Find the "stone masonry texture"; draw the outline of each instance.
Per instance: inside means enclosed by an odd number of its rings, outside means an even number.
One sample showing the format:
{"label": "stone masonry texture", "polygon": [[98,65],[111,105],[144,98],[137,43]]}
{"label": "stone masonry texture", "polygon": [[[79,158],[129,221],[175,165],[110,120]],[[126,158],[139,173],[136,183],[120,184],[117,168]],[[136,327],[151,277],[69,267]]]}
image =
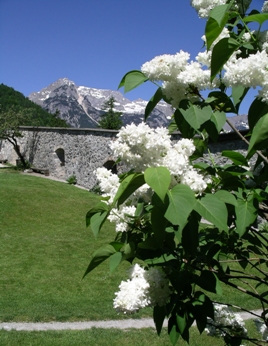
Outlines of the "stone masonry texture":
{"label": "stone masonry texture", "polygon": [[[45,128],[21,127],[23,137],[18,139],[21,151],[26,159],[34,166],[39,168],[48,169],[51,176],[64,180],[66,180],[73,175],[77,178],[77,184],[85,187],[91,189],[95,186],[97,182],[94,174],[94,170],[99,167],[110,164],[116,160],[110,148],[110,143],[116,139],[117,131],[113,130],[91,129],[57,128]],[[222,150],[235,150],[242,153],[246,153],[246,146],[235,133],[228,133],[220,136],[218,143],[210,143],[209,148],[209,152],[205,153],[203,161],[211,164],[211,159],[218,164],[225,164],[228,160],[221,155]],[[7,159],[9,163],[16,164],[17,156],[11,144],[6,141],[0,141],[0,159]],[[180,137],[179,132],[171,135],[172,140],[177,141]],[[119,164],[117,169],[119,173],[124,171],[124,166]]]}

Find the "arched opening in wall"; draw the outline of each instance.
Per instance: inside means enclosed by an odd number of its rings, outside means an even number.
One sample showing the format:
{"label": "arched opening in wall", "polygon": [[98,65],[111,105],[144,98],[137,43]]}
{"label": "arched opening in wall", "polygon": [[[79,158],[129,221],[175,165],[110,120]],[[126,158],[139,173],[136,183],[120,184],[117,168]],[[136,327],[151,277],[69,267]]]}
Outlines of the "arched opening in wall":
{"label": "arched opening in wall", "polygon": [[103,166],[104,167],[109,170],[114,174],[117,174],[117,164],[116,166],[115,161],[111,160],[109,160],[105,162]]}
{"label": "arched opening in wall", "polygon": [[63,166],[65,165],[65,154],[64,149],[60,148],[59,148],[55,151],[57,155],[57,156],[60,161],[60,165]]}

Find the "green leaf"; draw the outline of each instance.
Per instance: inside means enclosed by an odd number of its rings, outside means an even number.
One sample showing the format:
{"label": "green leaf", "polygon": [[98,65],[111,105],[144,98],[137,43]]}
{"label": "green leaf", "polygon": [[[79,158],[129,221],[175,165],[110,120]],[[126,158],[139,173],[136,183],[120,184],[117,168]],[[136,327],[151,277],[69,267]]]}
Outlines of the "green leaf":
{"label": "green leaf", "polygon": [[149,259],[144,260],[144,262],[150,265],[160,265],[164,266],[168,265],[169,260],[170,261],[175,262],[173,261],[177,259],[174,255],[167,255],[165,254],[159,257],[151,258],[147,258]]}
{"label": "green leaf", "polygon": [[169,134],[172,134],[173,132],[178,130],[178,127],[175,121],[171,121],[169,125],[168,124],[168,128]]}
{"label": "green leaf", "polygon": [[132,70],[125,74],[120,83],[118,87],[118,89],[122,87],[124,87],[124,93],[128,92],[142,84],[147,81],[148,81],[148,79],[141,71],[137,70]]}
{"label": "green leaf", "polygon": [[123,256],[122,252],[117,252],[113,254],[110,257],[110,262],[109,264],[110,268],[110,272],[113,272],[118,266],[121,263]]}
{"label": "green leaf", "polygon": [[113,203],[114,203],[118,202],[119,206],[121,204],[134,192],[145,183],[145,182],[143,174],[139,173],[130,173],[125,177],[121,183],[115,196],[114,199]]}
{"label": "green leaf", "polygon": [[248,162],[246,158],[241,153],[230,150],[226,150],[222,151],[222,156],[229,158],[234,163],[237,165],[239,165],[248,166]]}
{"label": "green leaf", "polygon": [[174,187],[168,193],[169,201],[169,205],[167,210],[165,214],[166,219],[174,225],[178,225],[183,228],[187,222],[188,217],[193,209],[196,202],[195,195],[189,186],[181,184],[179,184]]}
{"label": "green leaf", "polygon": [[233,53],[239,48],[240,44],[235,39],[231,38],[224,38],[218,42],[214,47],[212,52],[211,65],[211,81],[214,81],[213,80],[223,67]]}
{"label": "green leaf", "polygon": [[210,292],[216,293],[217,294],[222,295],[222,289],[221,284],[217,276],[213,272],[208,270],[203,270],[205,271],[202,271],[200,276],[196,278],[196,284],[200,286],[202,288]]}
{"label": "green leaf", "polygon": [[225,173],[230,174],[234,176],[246,175],[248,176],[252,175],[252,172],[240,166],[236,165],[227,165],[224,167],[223,174]]}
{"label": "green leaf", "polygon": [[138,247],[142,249],[155,250],[159,248],[159,244],[155,237],[156,236],[152,236],[148,238],[138,244]]}
{"label": "green leaf", "polygon": [[268,145],[268,113],[263,116],[263,117],[259,119],[257,123],[253,129],[251,139],[250,137],[250,142],[248,150],[248,154],[250,154],[251,150],[258,150],[267,149]]}
{"label": "green leaf", "polygon": [[87,213],[86,218],[86,227],[90,226],[95,237],[97,237],[97,236],[99,232],[109,213],[109,208],[107,204],[103,202],[100,202]]}
{"label": "green leaf", "polygon": [[218,199],[217,196],[211,194],[207,194],[207,195],[199,200],[197,200],[195,205],[194,208],[202,217],[213,224],[221,230],[228,231],[227,218],[228,214],[227,213],[227,209],[225,203]]}
{"label": "green leaf", "polygon": [[188,222],[182,231],[181,243],[186,254],[191,256],[194,257],[197,255],[199,244],[199,233],[200,217],[198,213],[194,211],[191,214]]}
{"label": "green leaf", "polygon": [[245,23],[252,22],[258,22],[261,26],[267,19],[268,21],[268,13],[258,13],[260,14],[256,14],[250,15],[248,16],[243,18],[243,20]]}
{"label": "green leaf", "polygon": [[135,244],[134,242],[130,242],[126,244],[121,248],[121,250],[123,253],[123,259],[127,259],[132,258],[135,256]]}
{"label": "green leaf", "polygon": [[171,181],[171,178],[169,170],[165,167],[159,167],[150,167],[145,170],[144,175],[145,182],[150,186],[159,197],[163,203]]}
{"label": "green leaf", "polygon": [[216,100],[217,101],[217,105],[221,105],[220,106],[221,111],[226,112],[235,113],[236,111],[236,110],[232,101],[224,92],[218,91],[213,91],[208,94],[208,99],[210,102],[210,97],[214,104]]}
{"label": "green leaf", "polygon": [[94,252],[92,258],[86,271],[83,277],[83,278],[90,272],[100,264],[116,252],[115,247],[110,244],[106,244]]}
{"label": "green leaf", "polygon": [[246,231],[247,227],[251,225],[256,219],[257,215],[257,212],[254,199],[253,198],[249,200],[244,200],[239,198],[238,200],[237,198],[237,205],[235,208],[236,218],[236,222],[235,220],[237,231],[240,237],[242,237]]}
{"label": "green leaf", "polygon": [[176,109],[174,113],[174,117],[177,127],[182,134],[184,138],[193,138],[195,133],[195,131],[192,127],[185,119],[183,115],[179,109]]}
{"label": "green leaf", "polygon": [[145,121],[158,103],[159,102],[160,102],[163,97],[162,89],[163,88],[159,87],[154,95],[149,101],[145,109]]}
{"label": "green leaf", "polygon": [[206,25],[205,32],[207,45],[207,49],[209,50],[213,42],[215,41],[222,31],[228,19],[228,12],[229,5],[220,5],[211,10],[209,14],[209,18]]}
{"label": "green leaf", "polygon": [[240,85],[236,86],[233,86],[232,89],[232,95],[233,101],[236,111],[235,113],[238,114],[240,106],[240,105],[250,88],[246,88]]}
{"label": "green leaf", "polygon": [[179,311],[177,311],[176,318],[178,328],[181,335],[183,334],[187,325],[187,315],[185,311],[181,310]]}
{"label": "green leaf", "polygon": [[164,306],[159,307],[161,306],[155,305],[153,311],[153,317],[155,325],[157,332],[158,335],[160,335],[165,318],[166,314],[166,310]]}
{"label": "green leaf", "polygon": [[268,113],[268,105],[267,103],[260,100],[261,99],[256,98],[252,103],[249,109],[248,114],[248,121],[249,127],[251,130],[251,132],[254,128],[254,127],[259,120],[261,118],[266,114]]}
{"label": "green leaf", "polygon": [[230,204],[236,206],[237,206],[237,201],[233,194],[231,192],[224,190],[219,190],[214,194],[217,198],[225,203]]}
{"label": "green leaf", "polygon": [[221,131],[226,121],[226,116],[225,112],[218,111],[214,111],[211,116],[211,120],[215,125],[216,128],[219,134]]}
{"label": "green leaf", "polygon": [[158,244],[158,247],[161,247],[165,238],[165,229],[167,225],[167,221],[165,217],[164,216],[163,211],[158,208],[158,207],[154,205],[154,206],[151,213],[151,221],[152,227],[155,237],[156,240]]}
{"label": "green leaf", "polygon": [[195,292],[195,299],[192,303],[195,308],[195,309],[199,310],[199,313],[201,313],[213,319],[214,319],[214,307],[212,302],[209,297],[204,294],[204,293],[200,291],[196,291],[198,292]]}
{"label": "green leaf", "polygon": [[193,139],[194,145],[196,149],[195,148],[195,152],[191,155],[190,159],[193,160],[197,159],[198,158],[202,157],[207,148],[207,142],[200,138],[196,137],[194,138]]}
{"label": "green leaf", "polygon": [[168,325],[168,332],[170,340],[173,346],[175,346],[180,336],[180,334],[177,330],[176,316],[172,316],[169,318]]}
{"label": "green leaf", "polygon": [[203,108],[201,108],[197,106],[190,103],[190,101],[186,100],[182,100],[179,105],[179,110],[182,114],[184,118],[190,125],[193,129],[198,130],[203,123],[204,123],[211,118],[212,110],[210,106],[207,106]]}
{"label": "green leaf", "polygon": [[206,327],[207,323],[207,316],[212,318],[213,320],[214,316],[214,309],[213,304],[211,301],[203,292],[197,291],[195,294],[194,300],[192,302],[193,309],[192,311],[193,315],[196,320],[196,324],[200,334],[203,332]]}
{"label": "green leaf", "polygon": [[215,142],[217,141],[219,134],[223,127],[226,121],[226,115],[224,112],[216,111],[211,115],[211,119],[204,124],[203,127],[207,132],[212,140]]}

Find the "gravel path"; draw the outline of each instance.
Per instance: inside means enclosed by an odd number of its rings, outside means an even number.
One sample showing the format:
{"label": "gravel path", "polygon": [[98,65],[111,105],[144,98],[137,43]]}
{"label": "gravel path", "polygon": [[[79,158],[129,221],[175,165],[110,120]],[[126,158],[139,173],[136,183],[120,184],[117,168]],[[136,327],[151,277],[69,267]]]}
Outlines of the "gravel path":
{"label": "gravel path", "polygon": [[[12,330],[23,331],[36,331],[59,330],[82,330],[94,328],[101,328],[106,329],[110,328],[123,329],[128,329],[133,328],[137,329],[146,328],[155,328],[153,320],[148,318],[149,319],[133,319],[121,320],[99,321],[70,322],[59,322],[35,323],[27,322],[29,323],[19,322],[0,322],[0,330],[2,329],[8,331]],[[249,313],[244,312],[239,315],[245,320],[249,319],[256,318],[256,316]],[[259,316],[263,310],[257,310],[253,312]],[[167,319],[164,322],[164,327],[167,327]]]}

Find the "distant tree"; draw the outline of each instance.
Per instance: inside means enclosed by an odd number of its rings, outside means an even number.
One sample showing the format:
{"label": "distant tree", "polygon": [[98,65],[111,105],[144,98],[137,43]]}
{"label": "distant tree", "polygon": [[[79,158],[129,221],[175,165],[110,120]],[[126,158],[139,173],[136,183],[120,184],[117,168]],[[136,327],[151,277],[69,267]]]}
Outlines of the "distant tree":
{"label": "distant tree", "polygon": [[30,100],[21,93],[3,84],[0,84],[0,99],[1,111],[8,112],[10,108],[19,113],[23,113],[27,112],[28,116],[26,120],[24,117],[24,126],[34,126],[57,127],[69,127],[66,121],[60,118],[60,113],[57,109],[54,115],[45,110],[40,106],[36,104]]}
{"label": "distant tree", "polygon": [[20,126],[27,124],[29,116],[27,112],[20,111],[16,111],[12,108],[8,109],[10,110],[2,111],[0,109],[0,139],[6,140],[12,144],[14,149],[18,156],[24,168],[27,168],[27,163],[23,155],[20,151],[20,147],[17,139],[23,137],[22,133],[19,127]]}
{"label": "distant tree", "polygon": [[122,113],[123,112],[115,112],[114,110],[115,98],[111,97],[103,104],[102,109],[105,113],[100,116],[102,117],[99,123],[99,127],[105,129],[112,129],[117,130],[121,128],[123,124],[121,117]]}

